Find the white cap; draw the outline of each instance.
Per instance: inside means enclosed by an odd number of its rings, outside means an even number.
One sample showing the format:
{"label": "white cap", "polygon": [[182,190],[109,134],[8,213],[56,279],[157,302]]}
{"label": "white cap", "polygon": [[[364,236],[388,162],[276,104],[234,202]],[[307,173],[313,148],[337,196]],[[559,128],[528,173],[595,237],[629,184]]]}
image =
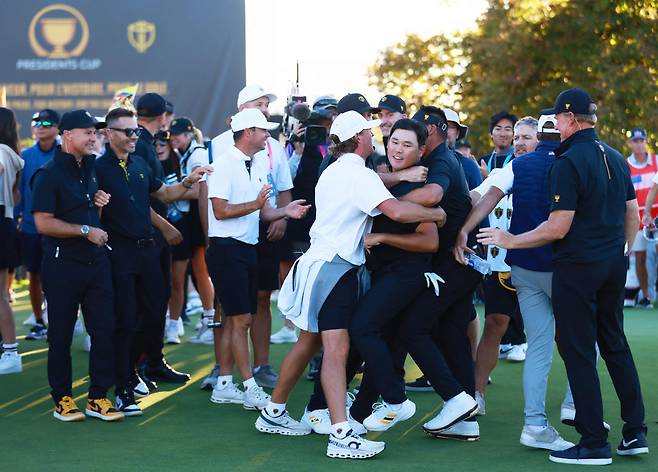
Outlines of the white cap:
{"label": "white cap", "polygon": [[279,127],[279,124],[274,122],[269,122],[260,110],[248,108],[241,111],[234,115],[231,119],[231,130],[235,132],[250,128],[256,128],[268,130],[273,130]]}
{"label": "white cap", "polygon": [[377,127],[381,124],[381,120],[378,119],[369,121],[356,111],[351,110],[340,114],[335,119],[331,127],[330,134],[339,137],[340,142],[344,142],[355,136],[357,134],[366,129],[371,129]]}
{"label": "white cap", "polygon": [[240,91],[238,96],[237,103],[238,108],[245,103],[265,96],[269,99],[270,103],[275,101],[277,98],[277,96],[271,93],[267,92],[259,85],[247,85]]}
{"label": "white cap", "polygon": [[459,130],[459,134],[456,140],[460,140],[465,138],[468,131],[468,127],[461,124],[458,113],[451,109],[446,108],[442,108],[448,122],[453,122],[458,126]]}
{"label": "white cap", "polygon": [[[540,115],[538,122],[538,132],[542,133],[553,134],[559,134],[559,131],[557,129],[557,125],[556,116],[553,114],[549,115]],[[552,123],[552,127],[544,128],[547,123]]]}

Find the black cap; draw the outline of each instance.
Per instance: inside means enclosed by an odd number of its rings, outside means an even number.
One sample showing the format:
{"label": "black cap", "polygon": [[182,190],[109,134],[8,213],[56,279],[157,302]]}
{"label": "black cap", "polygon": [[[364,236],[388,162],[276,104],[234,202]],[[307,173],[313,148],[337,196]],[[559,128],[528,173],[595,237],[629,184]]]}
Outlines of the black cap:
{"label": "black cap", "polygon": [[141,117],[156,117],[166,112],[166,100],[160,95],[156,93],[147,93],[142,95],[137,102],[137,114]]}
{"label": "black cap", "polygon": [[379,100],[378,109],[386,109],[393,112],[406,113],[407,111],[406,103],[400,97],[393,95],[386,95]]}
{"label": "black cap", "polygon": [[174,107],[173,103],[168,100],[166,100],[166,102],[165,109],[166,113],[174,113]]}
{"label": "black cap", "polygon": [[646,133],[644,129],[640,128],[633,128],[630,133],[630,139],[631,141],[640,140],[646,140]]}
{"label": "black cap", "polygon": [[361,93],[351,93],[341,98],[337,105],[337,113],[340,114],[352,110],[360,114],[368,112],[375,113],[379,112],[379,108],[372,108],[367,99]]}
{"label": "black cap", "polygon": [[547,115],[571,112],[575,114],[587,114],[591,113],[589,110],[591,104],[593,103],[590,95],[585,91],[579,88],[573,88],[564,91],[559,94],[555,101],[554,107],[549,109],[545,109],[540,112],[540,115]]}
{"label": "black cap", "polygon": [[181,134],[187,132],[194,132],[194,126],[193,122],[189,119],[184,117],[181,117],[174,120],[171,124],[169,128],[169,133],[172,135],[176,135]]}
{"label": "black cap", "polygon": [[90,128],[101,129],[106,127],[106,123],[97,121],[88,111],[80,109],[65,113],[62,117],[59,126],[61,132],[62,131],[77,129],[85,129]]}
{"label": "black cap", "polygon": [[326,96],[321,96],[317,98],[313,105],[313,110],[324,110],[330,108],[337,108],[338,100],[332,96],[328,95],[324,95]]}
{"label": "black cap", "polygon": [[455,147],[457,149],[463,147],[471,148],[471,145],[466,139],[456,140]]}
{"label": "black cap", "polygon": [[47,121],[59,126],[60,118],[59,114],[55,111],[51,109],[43,109],[34,116],[32,121],[39,122],[43,121]]}
{"label": "black cap", "polygon": [[444,132],[447,128],[447,122],[444,122],[440,116],[436,114],[420,109],[412,116],[412,119],[426,125],[435,125],[439,127],[443,128]]}

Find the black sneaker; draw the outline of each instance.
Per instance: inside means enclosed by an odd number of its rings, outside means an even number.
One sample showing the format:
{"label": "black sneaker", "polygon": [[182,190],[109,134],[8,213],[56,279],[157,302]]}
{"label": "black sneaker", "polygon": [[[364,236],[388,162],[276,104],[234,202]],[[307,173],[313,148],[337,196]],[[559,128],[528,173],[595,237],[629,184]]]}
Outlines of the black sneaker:
{"label": "black sneaker", "polygon": [[26,340],[43,340],[47,338],[47,330],[46,326],[40,323],[38,323],[31,328],[29,333],[25,337]]}
{"label": "black sneaker", "polygon": [[132,393],[124,393],[116,395],[115,404],[118,410],[122,412],[126,416],[139,416],[143,415],[143,412],[139,406],[138,406]]}
{"label": "black sneaker", "polygon": [[646,434],[644,431],[640,431],[640,432],[631,437],[627,441],[627,438],[623,438],[618,447],[616,451],[618,455],[625,456],[645,454],[649,453],[648,443],[646,439]]}
{"label": "black sneaker", "polygon": [[168,383],[184,383],[190,380],[190,375],[186,373],[182,373],[177,371],[167,364],[167,362],[163,359],[157,366],[146,366],[145,373],[146,377],[152,381],[160,381]]}
{"label": "black sneaker", "polygon": [[568,464],[591,465],[607,465],[612,463],[612,458],[609,444],[600,448],[589,449],[578,445],[572,447],[565,450],[551,452],[549,456],[550,461],[558,463]]}
{"label": "black sneaker", "polygon": [[636,307],[640,308],[651,309],[653,308],[653,305],[649,299],[645,297],[646,298],[642,298],[637,304]]}
{"label": "black sneaker", "polygon": [[431,385],[423,375],[412,382],[405,383],[405,391],[425,392],[434,391]]}

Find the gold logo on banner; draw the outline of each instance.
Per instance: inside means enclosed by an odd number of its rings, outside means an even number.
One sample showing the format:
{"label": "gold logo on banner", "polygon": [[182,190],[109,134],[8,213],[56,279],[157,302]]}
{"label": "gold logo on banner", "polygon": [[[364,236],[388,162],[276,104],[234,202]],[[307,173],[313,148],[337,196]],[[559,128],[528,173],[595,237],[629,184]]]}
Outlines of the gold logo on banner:
{"label": "gold logo on banner", "polygon": [[[42,9],[32,18],[28,30],[28,38],[31,46],[37,56],[55,59],[61,59],[80,56],[87,46],[89,38],[89,27],[83,15],[73,7],[63,4],[53,4]],[[74,39],[78,30],[80,31],[80,38],[77,44],[70,48],[66,48]],[[43,37],[50,47],[44,46],[37,37],[37,27]]]}
{"label": "gold logo on banner", "polygon": [[156,36],[156,27],[154,24],[144,20],[139,20],[128,25],[127,29],[127,33],[129,44],[140,53],[146,52],[154,43]]}

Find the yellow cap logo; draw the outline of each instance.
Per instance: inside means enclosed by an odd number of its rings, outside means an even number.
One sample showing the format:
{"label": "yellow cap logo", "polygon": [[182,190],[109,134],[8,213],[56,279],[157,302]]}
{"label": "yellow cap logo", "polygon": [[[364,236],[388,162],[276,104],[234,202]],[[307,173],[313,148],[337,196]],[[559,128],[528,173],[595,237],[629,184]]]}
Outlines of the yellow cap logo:
{"label": "yellow cap logo", "polygon": [[[73,7],[63,4],[55,4],[43,8],[32,18],[28,30],[28,38],[31,46],[37,56],[53,59],[62,59],[80,56],[86,48],[89,40],[89,27],[83,15]],[[77,38],[77,44],[69,46],[72,41]]]}
{"label": "yellow cap logo", "polygon": [[423,121],[427,121],[429,118],[429,114],[425,114],[423,119],[425,120]]}
{"label": "yellow cap logo", "polygon": [[363,102],[365,102],[365,96],[364,98],[361,94],[360,96],[359,94],[358,99],[359,100]]}
{"label": "yellow cap logo", "polygon": [[554,199],[555,203],[559,203],[560,201],[560,195],[554,195]]}
{"label": "yellow cap logo", "polygon": [[154,43],[156,36],[156,27],[154,24],[144,20],[139,20],[128,25],[127,29],[127,33],[129,44],[140,53],[146,52]]}
{"label": "yellow cap logo", "polygon": [[571,105],[570,103],[566,103],[565,106],[566,109],[569,110]]}

